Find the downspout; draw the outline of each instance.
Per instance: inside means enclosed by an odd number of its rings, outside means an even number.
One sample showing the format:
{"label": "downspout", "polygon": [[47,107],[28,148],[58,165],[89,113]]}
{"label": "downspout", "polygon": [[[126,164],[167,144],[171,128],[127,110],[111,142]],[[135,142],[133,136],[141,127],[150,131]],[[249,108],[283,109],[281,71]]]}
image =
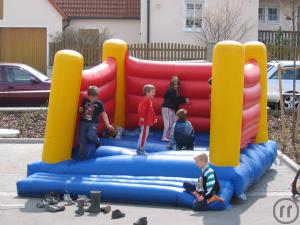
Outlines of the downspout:
{"label": "downspout", "polygon": [[150,0],[147,0],[147,43],[150,43]]}
{"label": "downspout", "polygon": [[71,19],[69,18],[65,18],[67,19],[63,19],[63,24],[64,22],[63,29],[63,33],[65,30],[70,24]]}

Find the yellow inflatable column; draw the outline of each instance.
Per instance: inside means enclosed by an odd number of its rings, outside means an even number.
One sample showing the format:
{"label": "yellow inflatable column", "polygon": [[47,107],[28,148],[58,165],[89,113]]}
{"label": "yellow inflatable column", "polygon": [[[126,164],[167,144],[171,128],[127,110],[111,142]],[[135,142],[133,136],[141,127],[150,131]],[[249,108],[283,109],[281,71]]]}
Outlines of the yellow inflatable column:
{"label": "yellow inflatable column", "polygon": [[83,57],[77,52],[70,50],[63,50],[56,53],[55,57],[51,83],[51,87],[46,126],[44,147],[43,149],[42,160],[47,163],[57,163],[71,158],[71,153],[77,113],[83,65]]}
{"label": "yellow inflatable column", "polygon": [[102,60],[104,61],[108,58],[110,57],[115,59],[117,64],[117,80],[116,101],[116,107],[114,120],[114,124],[118,126],[124,127],[125,123],[125,57],[127,52],[128,46],[127,48],[127,43],[121,40],[117,39],[110,39],[105,42],[103,46],[103,55]]}
{"label": "yellow inflatable column", "polygon": [[244,70],[245,54],[243,45],[237,42],[231,41],[224,41],[217,44],[214,49],[213,54],[212,79],[211,109],[210,142],[210,160],[213,165],[218,166],[238,166],[240,158],[240,145],[242,120],[243,98],[244,76]]}
{"label": "yellow inflatable column", "polygon": [[252,59],[256,60],[260,67],[261,76],[260,79],[261,91],[260,108],[260,112],[259,127],[255,142],[258,143],[267,142],[268,140],[268,132],[267,111],[267,54],[266,47],[263,43],[255,41],[253,42],[249,42],[245,44],[244,43],[246,57],[245,58],[246,62]]}

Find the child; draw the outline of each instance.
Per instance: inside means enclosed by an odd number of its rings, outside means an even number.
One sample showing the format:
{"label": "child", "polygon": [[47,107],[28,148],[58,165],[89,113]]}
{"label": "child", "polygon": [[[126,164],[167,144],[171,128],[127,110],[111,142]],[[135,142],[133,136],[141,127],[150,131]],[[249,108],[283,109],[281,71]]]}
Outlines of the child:
{"label": "child", "polygon": [[208,162],[208,157],[207,155],[203,153],[194,157],[195,162],[198,168],[199,167],[202,171],[202,175],[198,178],[198,183],[188,182],[184,182],[183,185],[184,189],[193,194],[196,198],[193,208],[196,211],[204,210],[208,210],[208,204],[214,201],[218,201],[223,202],[225,201],[217,195],[220,191],[220,186],[218,180],[214,171],[209,165]]}
{"label": "child", "polygon": [[176,122],[173,126],[171,130],[171,138],[168,147],[168,149],[172,149],[174,145],[175,143],[176,145],[176,149],[179,150],[185,149],[192,150],[194,149],[194,130],[192,124],[188,121],[186,119],[187,110],[183,109],[181,109],[176,112],[176,117],[177,121]]}
{"label": "child", "polygon": [[146,155],[144,147],[148,136],[149,131],[149,127],[153,125],[153,124],[157,122],[157,120],[154,109],[152,105],[152,99],[154,98],[155,94],[155,88],[152,84],[148,84],[144,86],[143,91],[145,96],[141,102],[139,104],[138,109],[139,121],[139,125],[141,128],[141,132],[139,138],[137,152],[138,155]]}
{"label": "child", "polygon": [[189,99],[185,97],[179,96],[180,81],[178,77],[177,76],[173,76],[170,82],[169,87],[165,94],[164,95],[164,101],[162,105],[162,114],[164,126],[164,128],[162,140],[165,141],[169,141],[170,139],[170,132],[172,127],[176,120],[175,113],[178,109],[180,104],[184,104],[189,102]]}
{"label": "child", "polygon": [[114,128],[110,125],[107,114],[104,109],[103,103],[98,99],[98,88],[95,86],[89,86],[87,93],[88,97],[83,99],[82,106],[78,109],[81,114],[79,129],[79,159],[83,161],[86,157],[87,152],[86,151],[85,146],[88,140],[96,144],[96,147],[99,147],[100,143],[99,139],[97,135],[98,121],[98,117],[101,112],[101,114],[105,124],[108,129],[113,130]]}

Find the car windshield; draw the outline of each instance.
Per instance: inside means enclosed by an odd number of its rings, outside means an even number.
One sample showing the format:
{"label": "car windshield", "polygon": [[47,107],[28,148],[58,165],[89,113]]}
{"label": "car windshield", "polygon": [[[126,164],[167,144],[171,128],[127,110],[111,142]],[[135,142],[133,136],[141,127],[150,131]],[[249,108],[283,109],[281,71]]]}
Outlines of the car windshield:
{"label": "car windshield", "polygon": [[37,70],[33,68],[26,65],[24,65],[24,69],[25,69],[36,76],[36,77],[42,81],[47,81],[51,79]]}
{"label": "car windshield", "polygon": [[267,64],[267,71],[270,71],[273,67],[273,65],[269,64]]}

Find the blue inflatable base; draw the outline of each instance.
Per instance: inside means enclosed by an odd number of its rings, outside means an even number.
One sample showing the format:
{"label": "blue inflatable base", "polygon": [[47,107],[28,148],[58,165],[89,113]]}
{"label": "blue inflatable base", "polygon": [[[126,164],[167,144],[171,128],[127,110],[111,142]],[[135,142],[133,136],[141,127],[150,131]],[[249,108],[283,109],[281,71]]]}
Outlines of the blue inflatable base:
{"label": "blue inflatable base", "polygon": [[[156,136],[150,137],[150,138],[146,151],[151,152],[146,156],[137,156],[134,147],[136,140],[131,137],[120,140],[107,139],[102,141],[102,143],[110,143],[110,146],[102,146],[96,150],[93,149],[93,145],[89,145],[89,159],[79,162],[76,160],[69,160],[55,164],[47,164],[42,162],[38,162],[28,165],[27,178],[17,182],[17,190],[19,196],[29,196],[40,197],[52,191],[58,192],[62,194],[68,192],[74,197],[80,194],[89,195],[91,190],[100,190],[103,201],[173,205],[193,208],[195,198],[183,189],[182,184],[185,181],[196,181],[201,174],[201,170],[194,163],[193,156],[205,152],[209,154],[207,147],[199,145],[198,150],[192,151],[165,151],[165,144],[159,140],[155,140]],[[266,143],[250,145],[241,152],[240,162],[240,166],[236,167],[218,167],[211,165],[215,170],[221,185],[221,191],[219,194],[225,201],[224,203],[216,202],[209,204],[209,209],[214,210],[222,210],[230,207],[230,201],[233,196],[239,196],[247,190],[249,186],[259,181],[260,178],[272,164],[276,157],[277,148],[275,142],[270,141]],[[151,151],[151,146],[156,150]],[[74,154],[76,159],[76,148]],[[151,142],[152,138],[156,141]]]}

